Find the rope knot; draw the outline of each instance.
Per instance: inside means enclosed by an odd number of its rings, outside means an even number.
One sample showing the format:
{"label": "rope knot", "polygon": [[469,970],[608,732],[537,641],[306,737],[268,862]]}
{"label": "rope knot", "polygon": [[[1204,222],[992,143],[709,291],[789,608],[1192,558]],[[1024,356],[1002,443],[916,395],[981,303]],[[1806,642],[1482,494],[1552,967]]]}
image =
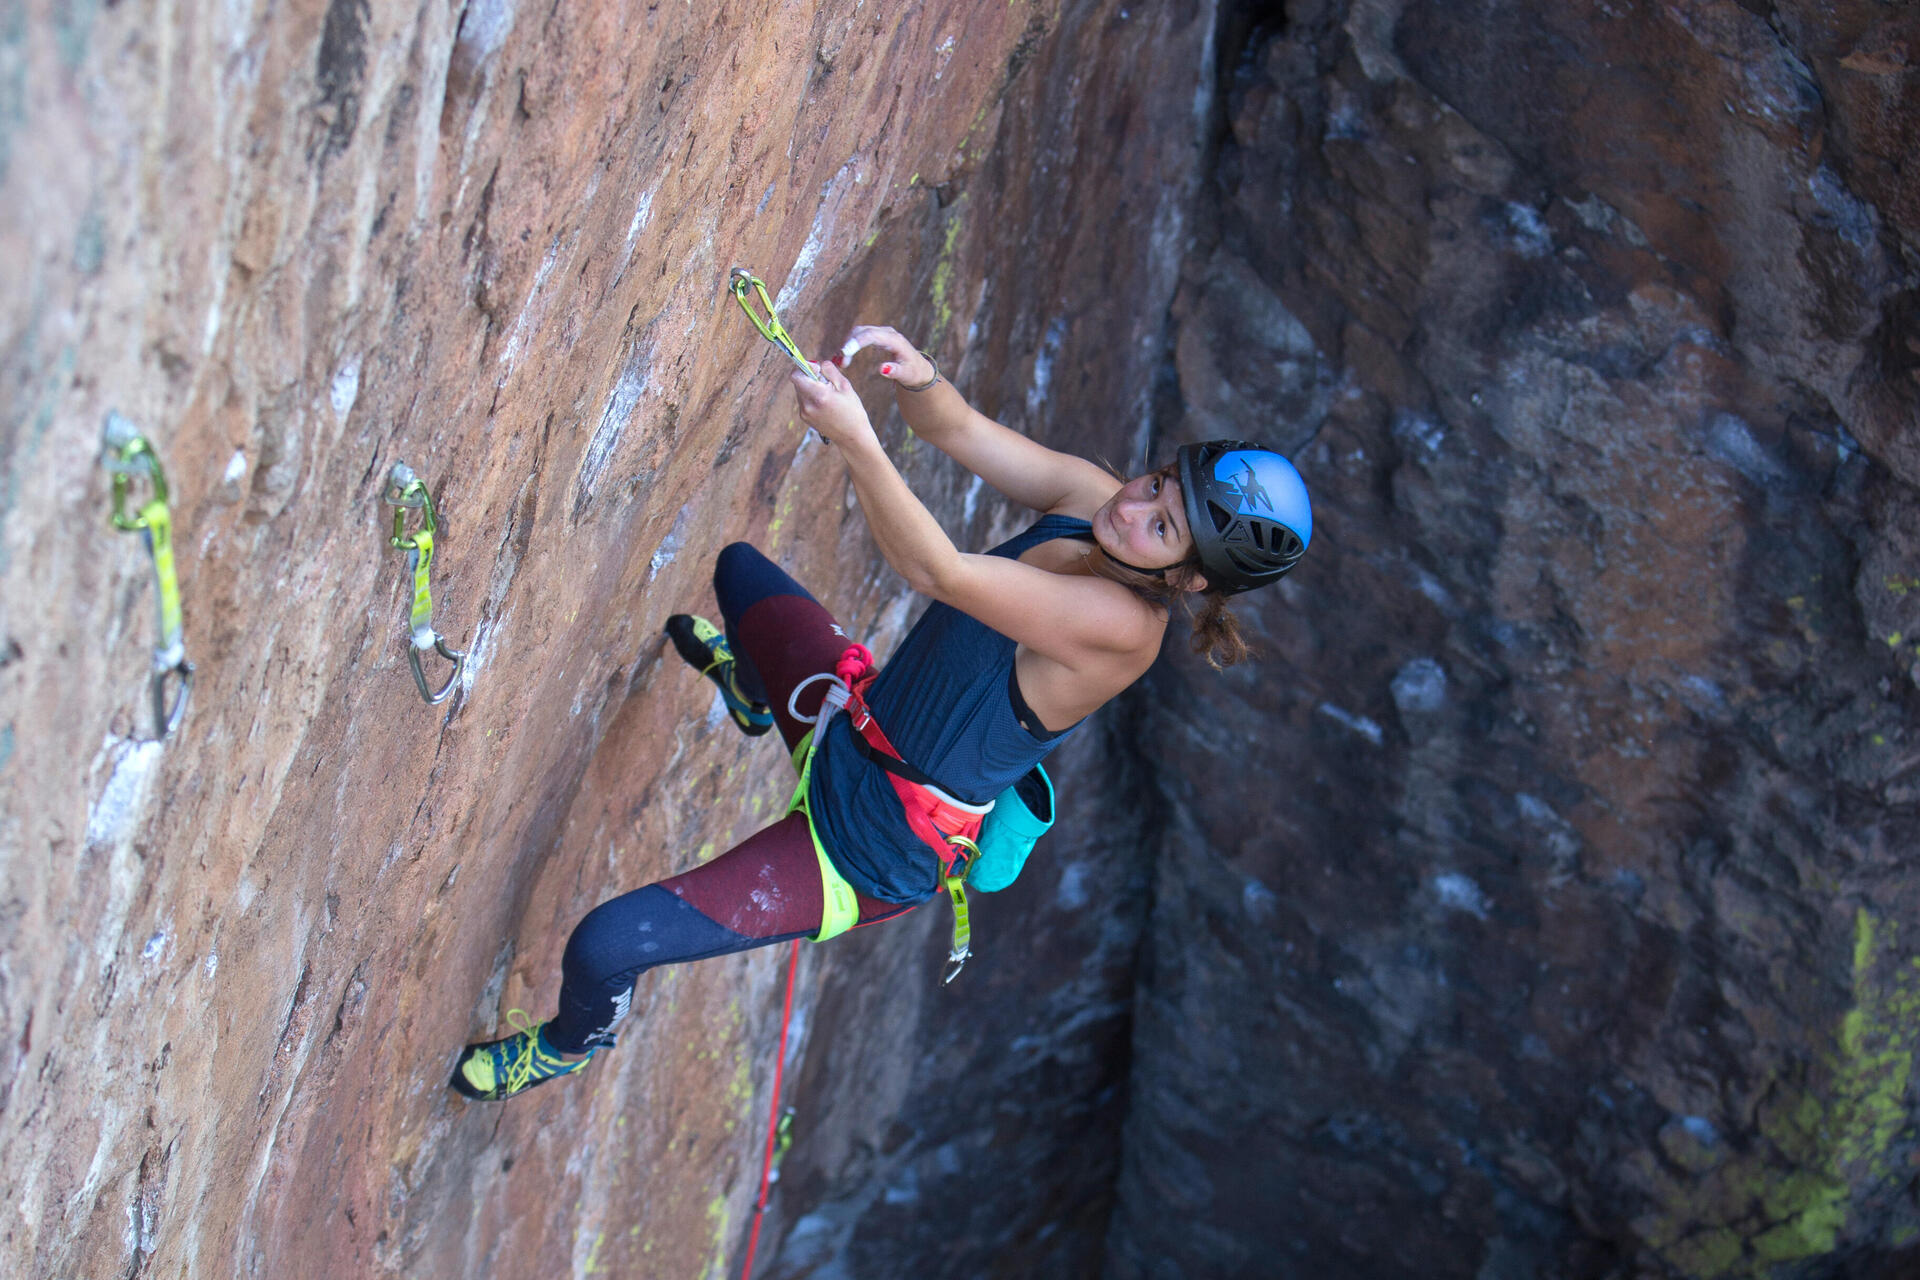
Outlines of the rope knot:
{"label": "rope knot", "polygon": [[850,644],[836,663],[835,675],[850,688],[858,689],[865,682],[870,682],[874,666],[872,652],[866,645],[855,642]]}

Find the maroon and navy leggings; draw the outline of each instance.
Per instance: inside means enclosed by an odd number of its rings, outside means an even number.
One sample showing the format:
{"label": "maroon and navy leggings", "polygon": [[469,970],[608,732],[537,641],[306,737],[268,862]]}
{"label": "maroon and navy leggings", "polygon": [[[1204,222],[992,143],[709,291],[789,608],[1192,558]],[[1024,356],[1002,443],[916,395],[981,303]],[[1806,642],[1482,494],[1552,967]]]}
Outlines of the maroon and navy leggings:
{"label": "maroon and navy leggings", "polygon": [[[558,1015],[544,1027],[553,1048],[573,1054],[611,1041],[614,1029],[627,1012],[636,978],[654,966],[710,958],[817,933],[824,907],[820,870],[805,815],[795,811],[700,867],[608,900],[588,913],[575,928],[565,949]],[[793,579],[747,543],[733,543],[720,552],[713,580],[742,691],[770,705],[789,754],[812,726],[793,719],[788,699],[798,684],[821,672],[831,673],[849,641],[830,613]],[[874,923],[908,911],[911,906],[858,896],[861,924]],[[801,693],[799,711],[816,715],[828,684],[821,680]]]}

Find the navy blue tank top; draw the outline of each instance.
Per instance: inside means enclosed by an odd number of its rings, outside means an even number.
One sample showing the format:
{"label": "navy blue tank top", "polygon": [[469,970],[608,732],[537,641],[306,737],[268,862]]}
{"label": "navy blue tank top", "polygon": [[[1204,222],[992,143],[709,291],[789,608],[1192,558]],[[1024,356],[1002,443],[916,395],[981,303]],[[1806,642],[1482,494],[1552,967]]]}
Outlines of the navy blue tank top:
{"label": "navy blue tank top", "polygon": [[[1023,724],[1013,704],[1016,642],[949,605],[930,603],[871,687],[867,700],[875,718],[903,758],[960,800],[978,805],[992,800],[1047,756],[1074,727],[1042,738]],[[834,716],[813,760],[808,804],[825,848],[842,875],[861,893],[888,902],[918,902],[939,890],[939,870],[931,850],[910,830],[887,773],[858,753],[848,717]],[[1063,537],[1089,538],[1087,520],[1049,514],[987,554],[1016,558],[1034,546]]]}

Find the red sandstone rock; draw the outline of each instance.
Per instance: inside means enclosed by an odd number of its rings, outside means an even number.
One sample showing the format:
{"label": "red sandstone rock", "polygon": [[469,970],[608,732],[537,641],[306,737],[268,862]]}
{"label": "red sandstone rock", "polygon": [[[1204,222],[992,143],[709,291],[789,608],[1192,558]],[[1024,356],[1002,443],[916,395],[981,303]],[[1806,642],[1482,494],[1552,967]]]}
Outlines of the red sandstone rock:
{"label": "red sandstone rock", "polygon": [[[1029,4],[711,8],[634,3],[388,7],[310,0],[269,10],[36,5],[0,30],[0,317],[7,482],[4,537],[5,968],[0,1258],[30,1274],[531,1274],[535,1268],[682,1276],[733,1264],[753,1190],[780,967],[772,954],[716,962],[646,984],[621,1050],[586,1076],[500,1110],[465,1105],[443,1087],[454,1053],[515,1005],[547,1011],[567,928],[596,901],[710,855],[776,810],[789,786],[777,751],[715,730],[703,685],[661,658],[660,623],[705,599],[711,554],[731,538],[755,537],[882,641],[898,633],[903,595],[844,516],[835,465],[795,432],[781,367],[722,292],[735,263],[766,275],[804,342],[824,345],[850,317],[901,320],[934,267],[917,242],[932,210],[978,170],[1007,88],[1051,13]],[[141,744],[151,603],[140,549],[107,527],[97,432],[108,408],[143,424],[171,479],[188,652],[200,670],[191,715],[165,747]],[[471,657],[462,690],[443,708],[423,706],[405,669],[403,565],[388,546],[379,486],[396,459],[426,478],[440,511],[435,624]],[[977,308],[979,279],[940,257],[933,315]],[[965,338],[943,322],[923,337],[956,352]]]}

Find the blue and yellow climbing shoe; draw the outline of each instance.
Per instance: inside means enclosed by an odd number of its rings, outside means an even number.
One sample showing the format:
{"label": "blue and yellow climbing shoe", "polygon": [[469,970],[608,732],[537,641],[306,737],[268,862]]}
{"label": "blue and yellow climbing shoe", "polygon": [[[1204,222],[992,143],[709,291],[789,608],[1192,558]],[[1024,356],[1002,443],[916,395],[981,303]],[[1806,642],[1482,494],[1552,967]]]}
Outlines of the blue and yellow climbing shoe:
{"label": "blue and yellow climbing shoe", "polygon": [[769,707],[746,696],[739,687],[735,672],[735,661],[724,634],[705,619],[692,615],[681,614],[670,617],[665,627],[666,633],[683,659],[715,683],[735,724],[748,736],[762,736],[774,726],[774,720]]}
{"label": "blue and yellow climbing shoe", "polygon": [[468,1045],[459,1059],[449,1085],[470,1099],[497,1101],[511,1097],[555,1077],[573,1073],[587,1066],[597,1049],[574,1061],[567,1061],[545,1041],[541,1025],[530,1022],[524,1010],[509,1010],[507,1021],[516,1033],[497,1041]]}

